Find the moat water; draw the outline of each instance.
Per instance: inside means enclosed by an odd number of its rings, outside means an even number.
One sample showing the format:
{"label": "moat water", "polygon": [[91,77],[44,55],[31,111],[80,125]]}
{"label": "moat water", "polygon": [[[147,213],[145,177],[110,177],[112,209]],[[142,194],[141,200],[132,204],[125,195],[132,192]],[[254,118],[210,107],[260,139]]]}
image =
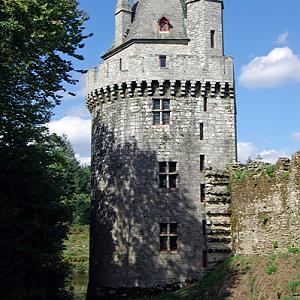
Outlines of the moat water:
{"label": "moat water", "polygon": [[72,277],[71,285],[74,289],[74,292],[75,300],[81,300],[85,299],[85,297],[87,290],[89,275],[87,274],[73,274]]}

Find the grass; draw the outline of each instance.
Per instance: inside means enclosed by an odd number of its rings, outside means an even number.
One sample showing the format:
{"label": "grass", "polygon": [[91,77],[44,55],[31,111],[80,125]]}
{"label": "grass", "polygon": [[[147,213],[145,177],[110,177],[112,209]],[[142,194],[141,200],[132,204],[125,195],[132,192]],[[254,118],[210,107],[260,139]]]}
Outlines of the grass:
{"label": "grass", "polygon": [[[300,300],[299,294],[300,284],[300,265],[295,263],[295,259],[300,259],[300,253],[280,253],[267,256],[236,256],[221,264],[218,269],[211,271],[201,280],[178,291],[172,292],[165,292],[150,298],[153,300],[223,300],[227,299],[236,300],[245,300],[258,299],[263,300],[278,299],[279,295],[281,300]],[[270,270],[271,277],[266,274],[266,270]],[[141,300],[146,298],[135,299]]]}
{"label": "grass", "polygon": [[65,243],[66,248],[64,251],[64,257],[65,261],[69,262],[71,265],[72,272],[77,273],[87,273],[89,264],[89,226],[77,226],[71,228],[68,235],[68,239]]}

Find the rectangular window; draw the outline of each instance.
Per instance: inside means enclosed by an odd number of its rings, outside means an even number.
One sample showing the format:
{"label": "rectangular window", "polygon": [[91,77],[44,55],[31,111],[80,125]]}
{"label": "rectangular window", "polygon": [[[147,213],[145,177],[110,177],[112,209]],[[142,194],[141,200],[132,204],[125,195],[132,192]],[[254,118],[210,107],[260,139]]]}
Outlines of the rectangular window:
{"label": "rectangular window", "polygon": [[200,155],[200,171],[205,171],[205,155]]}
{"label": "rectangular window", "polygon": [[203,140],[204,138],[204,123],[200,123],[200,140]]}
{"label": "rectangular window", "polygon": [[177,163],[175,162],[159,162],[158,172],[159,180],[159,188],[162,189],[176,189],[177,187]]}
{"label": "rectangular window", "polygon": [[204,97],[203,100],[203,111],[206,112],[207,112],[207,97]]}
{"label": "rectangular window", "polygon": [[153,125],[170,125],[170,112],[171,114],[170,107],[170,100],[153,100]]}
{"label": "rectangular window", "polygon": [[202,226],[203,236],[206,236],[207,235],[207,231],[206,224],[207,226],[206,220],[202,220]]}
{"label": "rectangular window", "polygon": [[205,249],[203,252],[203,268],[207,268],[207,252]]}
{"label": "rectangular window", "polygon": [[205,184],[201,184],[200,187],[200,196],[201,202],[205,202]]}
{"label": "rectangular window", "polygon": [[177,251],[178,249],[178,224],[176,223],[160,223],[160,251]]}
{"label": "rectangular window", "polygon": [[159,66],[162,68],[166,67],[166,56],[160,56],[159,59]]}
{"label": "rectangular window", "polygon": [[211,30],[210,33],[210,40],[211,48],[215,48],[215,30]]}

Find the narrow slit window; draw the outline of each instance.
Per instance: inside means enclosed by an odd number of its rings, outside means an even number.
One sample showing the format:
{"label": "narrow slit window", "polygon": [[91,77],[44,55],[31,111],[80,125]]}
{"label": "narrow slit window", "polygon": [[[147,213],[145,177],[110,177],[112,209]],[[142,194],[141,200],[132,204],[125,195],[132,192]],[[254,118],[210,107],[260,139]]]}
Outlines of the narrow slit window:
{"label": "narrow slit window", "polygon": [[200,196],[201,202],[205,202],[205,195],[206,197],[205,192],[205,184],[201,184],[200,187]]}
{"label": "narrow slit window", "polygon": [[204,138],[204,123],[200,123],[200,140],[203,140]]}
{"label": "narrow slit window", "polygon": [[207,110],[207,97],[204,97],[203,100],[203,111],[206,112]]}
{"label": "narrow slit window", "polygon": [[159,65],[161,68],[165,68],[166,66],[166,56],[160,56],[159,59]]}
{"label": "narrow slit window", "polygon": [[203,252],[203,268],[207,268],[207,252],[205,249]]}
{"label": "narrow slit window", "polygon": [[200,155],[200,171],[205,171],[205,155]]}
{"label": "narrow slit window", "polygon": [[206,220],[202,220],[202,228],[203,236],[207,236],[207,225]]}
{"label": "narrow slit window", "polygon": [[122,70],[122,58],[120,58],[119,61],[119,70]]}
{"label": "narrow slit window", "polygon": [[211,30],[210,33],[210,40],[211,48],[215,48],[215,30]]}

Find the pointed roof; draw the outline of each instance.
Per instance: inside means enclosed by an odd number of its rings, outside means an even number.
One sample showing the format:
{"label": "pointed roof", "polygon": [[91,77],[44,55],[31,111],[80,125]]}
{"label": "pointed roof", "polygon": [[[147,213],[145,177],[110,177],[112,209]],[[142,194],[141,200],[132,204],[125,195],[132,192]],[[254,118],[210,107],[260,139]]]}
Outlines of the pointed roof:
{"label": "pointed roof", "polygon": [[[135,0],[131,7],[129,0],[118,0],[116,8],[116,14],[123,10],[132,11],[132,23],[122,44],[116,48],[114,43],[108,52],[101,57],[104,58],[113,54],[116,49],[123,48],[123,46],[127,45],[132,41],[138,42],[138,40],[153,40],[151,41],[160,40],[188,40],[185,27],[186,7],[185,0]],[[162,17],[166,17],[169,22],[169,32],[159,32],[159,21]]]}
{"label": "pointed roof", "polygon": [[[136,0],[134,4],[136,7],[134,13],[134,17],[131,29],[128,35],[128,39],[187,39],[186,32],[184,23],[185,13],[185,5],[184,0]],[[168,34],[161,34],[158,29],[158,21],[164,16],[169,20],[170,24],[170,30]]]}

